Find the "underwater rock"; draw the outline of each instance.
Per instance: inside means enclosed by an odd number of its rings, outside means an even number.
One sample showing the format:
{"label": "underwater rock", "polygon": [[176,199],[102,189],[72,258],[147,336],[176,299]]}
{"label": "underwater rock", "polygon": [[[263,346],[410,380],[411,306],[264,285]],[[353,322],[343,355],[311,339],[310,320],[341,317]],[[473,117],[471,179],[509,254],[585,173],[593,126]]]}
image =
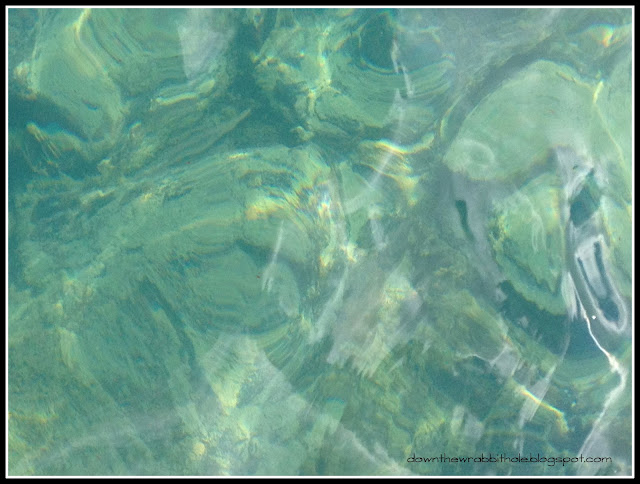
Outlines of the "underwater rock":
{"label": "underwater rock", "polygon": [[[571,184],[582,183],[574,173],[579,165],[584,177],[590,168],[580,161],[561,160],[563,153],[573,152],[575,160],[588,158],[596,168],[595,178],[591,183],[597,192],[596,201],[577,200],[576,204],[596,204],[587,210],[603,212],[602,217],[610,222],[613,217],[620,222],[620,212],[610,197],[625,205],[627,177],[623,174],[629,165],[617,140],[610,135],[609,110],[613,120],[625,118],[615,114],[617,108],[599,101],[601,92],[608,84],[580,78],[570,67],[542,60],[533,63],[515,74],[481,102],[464,121],[444,158],[444,162],[454,173],[454,179],[470,180],[456,185],[468,185],[475,180],[486,184],[476,183],[472,191],[483,194],[479,202],[469,193],[454,195],[466,203],[467,228],[482,254],[485,234],[482,226],[486,221],[495,259],[507,280],[527,299],[553,314],[562,314],[564,310],[560,286],[565,259],[564,255],[567,218],[562,214],[566,208],[565,193],[576,189]],[[616,231],[616,236],[607,239],[615,255],[629,238],[620,232],[622,225],[612,229],[603,224],[604,232]],[[629,260],[626,255],[613,265],[624,272]],[[620,185],[626,188],[621,195],[612,188]],[[605,203],[600,205],[601,194],[606,194]],[[600,105],[608,110],[601,112]]]}
{"label": "underwater rock", "polygon": [[533,63],[504,82],[500,88],[486,97],[468,116],[444,157],[444,162],[451,170],[476,180],[502,180],[520,185],[536,166],[543,170],[548,161],[548,150],[554,146],[570,146],[580,152],[588,152],[596,159],[610,155],[615,149],[602,123],[600,114],[593,109],[594,96],[597,90],[597,83],[581,79],[571,68],[543,60]]}
{"label": "underwater rock", "polygon": [[[416,28],[409,35],[397,22],[389,12],[377,13],[354,11],[349,15],[328,15],[320,22],[314,17],[293,11],[287,20],[273,29],[254,59],[256,79],[275,109],[281,112],[293,131],[299,127],[312,136],[317,135],[325,136],[340,142],[352,140],[354,136],[375,138],[384,130],[393,130],[398,141],[405,143],[417,143],[434,125],[439,113],[444,111],[444,98],[452,78],[453,63],[438,47],[437,41],[430,32]],[[427,45],[434,51],[427,54],[428,48],[416,59],[416,45]]]}
{"label": "underwater rock", "polygon": [[[128,10],[125,16],[120,9],[73,9],[43,13],[39,19],[41,34],[36,37],[32,53],[12,69],[13,85],[26,113],[35,113],[32,119],[27,119],[23,151],[32,170],[49,175],[63,173],[79,178],[91,175],[100,162],[107,158],[115,158],[123,145],[130,141],[140,144],[141,140],[129,140],[134,127],[144,123],[146,155],[144,162],[149,161],[155,136],[166,130],[177,142],[181,137],[180,128],[195,118],[203,118],[211,97],[224,91],[230,82],[232,65],[223,54],[233,31],[235,12],[223,9],[215,14],[202,10],[187,12],[184,19],[177,23],[170,17],[151,10],[137,9]],[[143,114],[145,103],[150,111],[168,107],[171,114],[167,116],[154,113],[155,121]],[[208,126],[221,125],[219,113],[208,120]],[[197,140],[194,136],[190,141],[193,147]],[[185,113],[185,103],[189,105],[189,113]],[[136,170],[141,163],[134,160]]]}
{"label": "underwater rock", "polygon": [[562,314],[565,310],[564,302],[561,295],[560,286],[564,264],[564,249],[563,228],[560,222],[560,213],[561,193],[554,184],[556,178],[549,173],[536,178],[508,197],[495,203],[492,217],[489,223],[489,237],[495,258],[504,275],[525,298],[553,314]]}

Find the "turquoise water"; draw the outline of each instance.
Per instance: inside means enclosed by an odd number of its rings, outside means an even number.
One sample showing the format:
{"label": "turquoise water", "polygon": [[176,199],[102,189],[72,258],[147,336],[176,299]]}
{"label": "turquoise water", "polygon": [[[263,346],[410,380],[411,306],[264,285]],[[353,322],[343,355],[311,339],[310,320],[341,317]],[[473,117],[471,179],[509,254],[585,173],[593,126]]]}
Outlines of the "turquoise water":
{"label": "turquoise water", "polygon": [[10,475],[307,475],[631,475],[632,180],[631,95],[632,9],[297,9],[9,9],[9,197],[8,454]]}

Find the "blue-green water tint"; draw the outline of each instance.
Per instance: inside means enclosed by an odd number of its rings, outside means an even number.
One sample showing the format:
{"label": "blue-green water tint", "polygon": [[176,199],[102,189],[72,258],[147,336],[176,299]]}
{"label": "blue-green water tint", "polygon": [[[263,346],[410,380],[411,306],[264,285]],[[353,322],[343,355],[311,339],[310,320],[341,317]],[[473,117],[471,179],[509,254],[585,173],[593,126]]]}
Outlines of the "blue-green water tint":
{"label": "blue-green water tint", "polygon": [[631,475],[631,24],[631,9],[298,9],[159,9],[9,10],[9,474],[22,475]]}

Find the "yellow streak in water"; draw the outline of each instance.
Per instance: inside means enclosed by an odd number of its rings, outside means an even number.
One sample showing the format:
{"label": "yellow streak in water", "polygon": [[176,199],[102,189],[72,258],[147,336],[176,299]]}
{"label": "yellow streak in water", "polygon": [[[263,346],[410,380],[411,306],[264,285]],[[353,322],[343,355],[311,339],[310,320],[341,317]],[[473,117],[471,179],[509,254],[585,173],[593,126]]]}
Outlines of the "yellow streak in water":
{"label": "yellow streak in water", "polygon": [[518,390],[520,394],[527,398],[531,400],[538,406],[544,409],[553,413],[556,417],[561,430],[564,433],[568,432],[568,427],[565,418],[564,413],[560,410],[542,400],[532,393],[524,386],[520,385]]}

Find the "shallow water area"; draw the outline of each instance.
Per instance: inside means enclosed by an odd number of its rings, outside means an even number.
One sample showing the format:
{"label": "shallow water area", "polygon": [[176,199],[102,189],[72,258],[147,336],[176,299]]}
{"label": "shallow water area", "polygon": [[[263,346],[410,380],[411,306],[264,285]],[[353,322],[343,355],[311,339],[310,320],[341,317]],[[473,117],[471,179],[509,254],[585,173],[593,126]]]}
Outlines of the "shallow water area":
{"label": "shallow water area", "polygon": [[14,476],[625,476],[632,475],[632,138],[631,85],[632,9],[279,9],[9,8],[8,13],[9,257],[8,278],[8,474]]}

